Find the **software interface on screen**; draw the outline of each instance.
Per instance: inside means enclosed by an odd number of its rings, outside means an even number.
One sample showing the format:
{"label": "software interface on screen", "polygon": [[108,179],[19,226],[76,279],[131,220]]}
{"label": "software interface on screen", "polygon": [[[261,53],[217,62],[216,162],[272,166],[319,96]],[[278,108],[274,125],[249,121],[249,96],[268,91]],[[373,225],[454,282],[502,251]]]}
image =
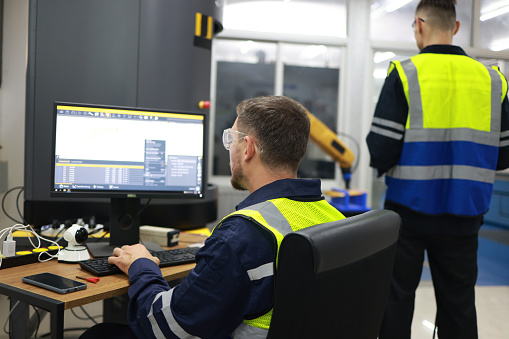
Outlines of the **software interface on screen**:
{"label": "software interface on screen", "polygon": [[173,113],[132,109],[126,109],[64,105],[56,105],[55,157],[54,180],[53,191],[59,193],[70,193],[77,192],[100,193],[130,192],[137,193],[156,193],[174,192],[178,194],[202,196],[203,192],[204,116],[197,114]]}

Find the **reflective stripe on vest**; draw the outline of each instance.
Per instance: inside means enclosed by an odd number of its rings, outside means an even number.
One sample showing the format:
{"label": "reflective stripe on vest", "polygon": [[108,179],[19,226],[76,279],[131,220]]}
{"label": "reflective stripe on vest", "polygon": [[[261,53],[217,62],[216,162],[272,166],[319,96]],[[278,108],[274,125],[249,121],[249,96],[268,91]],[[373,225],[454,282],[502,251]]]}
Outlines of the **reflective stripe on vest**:
{"label": "reflective stripe on vest", "polygon": [[[297,201],[285,198],[279,198],[252,205],[245,209],[237,211],[225,217],[215,228],[219,227],[226,219],[234,216],[238,216],[246,218],[252,221],[256,225],[262,227],[270,232],[274,237],[275,242],[277,246],[273,262],[267,263],[248,271],[248,276],[252,281],[275,275],[274,272],[277,267],[277,257],[281,242],[286,234],[308,227],[327,222],[343,219],[344,217],[339,211],[323,199],[319,201],[311,202],[305,202]],[[254,319],[245,320],[232,334],[232,338],[236,339],[243,338],[253,338],[254,332],[261,336],[266,335],[269,327],[272,315],[272,308],[267,313]]]}
{"label": "reflective stripe on vest", "polygon": [[261,328],[255,327],[245,324],[247,323],[242,323],[231,333],[231,337],[234,339],[244,338],[248,339],[263,339],[267,338],[268,333],[268,329]]}
{"label": "reflective stripe on vest", "polygon": [[[435,214],[479,215],[486,212],[490,201],[500,143],[501,105],[507,90],[507,83],[498,70],[486,67],[470,58],[465,56],[434,54],[420,54],[403,62],[393,62],[400,76],[409,108],[409,112],[404,135],[404,143],[399,163],[387,172],[388,189],[387,194],[388,199],[424,213]],[[456,74],[455,66],[459,70],[466,69],[469,71]],[[451,95],[449,86],[453,88],[455,94]],[[430,64],[437,68],[430,71]],[[443,111],[453,113],[443,115]]]}

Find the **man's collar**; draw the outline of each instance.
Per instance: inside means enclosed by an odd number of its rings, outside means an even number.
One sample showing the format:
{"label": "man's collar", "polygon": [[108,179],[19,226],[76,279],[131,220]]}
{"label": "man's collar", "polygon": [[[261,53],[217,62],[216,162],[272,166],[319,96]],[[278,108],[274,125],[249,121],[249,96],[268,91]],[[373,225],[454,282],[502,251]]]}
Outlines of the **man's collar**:
{"label": "man's collar", "polygon": [[440,45],[436,44],[438,45],[430,45],[425,47],[420,53],[421,54],[425,53],[440,54],[448,54],[463,55],[467,56],[466,52],[460,47],[455,45]]}
{"label": "man's collar", "polygon": [[249,196],[236,206],[236,210],[243,209],[252,205],[272,199],[288,197],[311,196],[321,196],[321,183],[320,179],[284,179],[275,181],[264,186],[253,192]]}

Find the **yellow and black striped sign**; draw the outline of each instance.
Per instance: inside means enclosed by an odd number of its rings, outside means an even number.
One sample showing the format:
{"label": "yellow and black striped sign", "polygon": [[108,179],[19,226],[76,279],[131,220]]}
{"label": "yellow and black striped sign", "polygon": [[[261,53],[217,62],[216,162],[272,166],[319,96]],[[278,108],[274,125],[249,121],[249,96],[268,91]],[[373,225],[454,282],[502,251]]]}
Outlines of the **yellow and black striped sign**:
{"label": "yellow and black striped sign", "polygon": [[210,16],[204,15],[201,13],[196,13],[195,28],[194,45],[200,47],[211,49],[211,44],[213,33],[213,18]]}

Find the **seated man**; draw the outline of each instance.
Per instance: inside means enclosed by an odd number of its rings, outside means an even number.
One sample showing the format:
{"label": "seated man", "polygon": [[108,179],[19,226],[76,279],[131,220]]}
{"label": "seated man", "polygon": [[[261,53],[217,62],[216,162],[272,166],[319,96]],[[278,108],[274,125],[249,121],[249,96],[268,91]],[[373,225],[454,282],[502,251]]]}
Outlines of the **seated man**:
{"label": "seated man", "polygon": [[129,276],[130,283],[129,294],[128,321],[131,329],[139,338],[266,338],[270,324],[274,295],[274,275],[276,256],[280,242],[285,234],[307,227],[344,218],[342,214],[326,202],[321,193],[321,183],[319,179],[307,180],[297,179],[297,170],[306,151],[310,128],[310,124],[305,110],[294,100],[279,95],[245,100],[237,106],[238,117],[232,127],[223,132],[223,144],[230,153],[231,183],[235,189],[249,191],[250,195],[236,207],[237,211],[224,218],[216,227],[196,256],[196,266],[179,286],[171,288],[163,278],[158,265],[158,259],[151,256],[143,245],[125,246],[115,249],[108,262],[116,265]]}

